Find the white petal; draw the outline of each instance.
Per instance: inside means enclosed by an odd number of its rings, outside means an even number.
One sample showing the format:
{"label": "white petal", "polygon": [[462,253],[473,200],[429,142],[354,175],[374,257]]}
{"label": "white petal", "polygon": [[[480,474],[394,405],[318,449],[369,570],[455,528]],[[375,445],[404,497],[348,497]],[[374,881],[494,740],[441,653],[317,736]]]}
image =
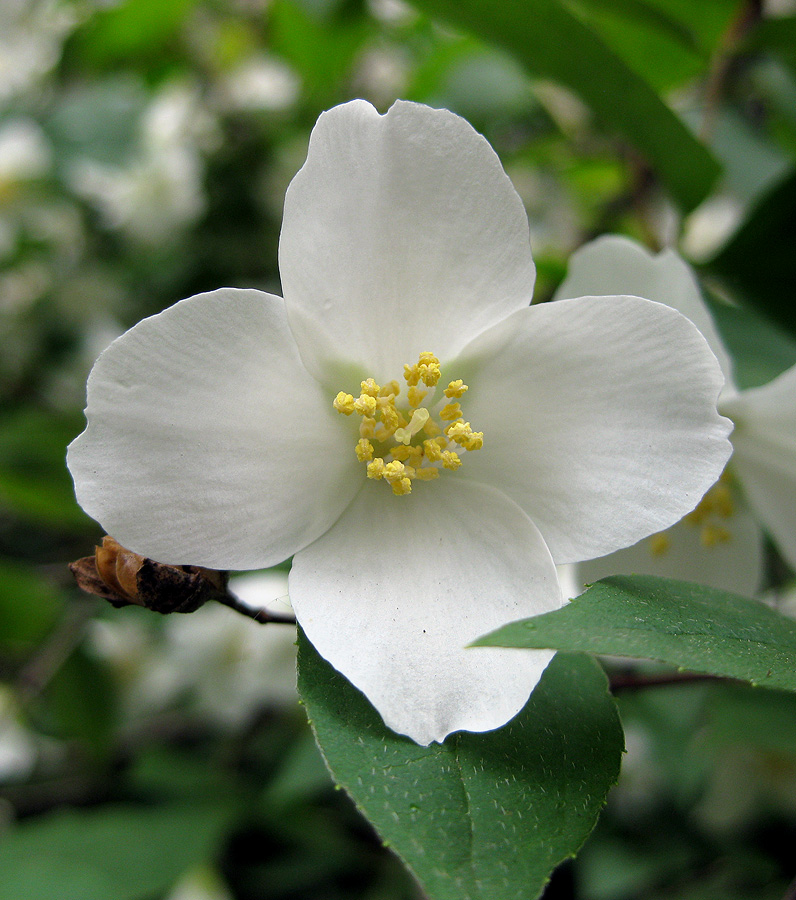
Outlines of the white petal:
{"label": "white petal", "polygon": [[666,529],[692,509],[720,475],[732,448],[726,438],[732,424],[716,413],[716,401],[723,379],[718,365],[702,336],[690,322],[671,308],[634,297],[589,297],[542,304],[517,313],[472,343],[452,369],[471,386],[462,408],[475,430],[484,432],[484,449],[467,455],[459,475],[497,486],[518,503],[538,526],[557,564],[587,560],[629,545],[654,532]]}
{"label": "white petal", "polygon": [[742,392],[722,404],[722,410],[735,421],[733,467],[740,479],[749,503],[772,535],[786,560],[796,569],[796,366],[783,373],[767,385]]}
{"label": "white petal", "polygon": [[555,300],[598,295],[634,295],[673,307],[693,322],[704,336],[722,368],[726,381],[725,393],[734,391],[732,362],[714,324],[712,317],[702,297],[699,285],[690,267],[670,248],[655,255],[639,244],[623,236],[605,235],[583,246],[570,257],[567,276],[556,293]]}
{"label": "white petal", "polygon": [[280,270],[290,323],[308,368],[326,381],[340,356],[378,380],[395,378],[425,350],[447,359],[475,335],[531,301],[534,275],[525,210],[490,145],[456,114],[399,101],[383,116],[361,99],[323,113],[312,132],[307,161],[288,188],[280,245]]}
{"label": "white petal", "polygon": [[557,608],[563,603],[552,560],[534,524],[509,500],[490,488],[460,481],[455,474],[417,485],[410,496],[395,497],[383,483],[368,483],[338,523],[319,540],[296,556],[290,576],[290,595],[300,624],[318,652],[362,690],[392,729],[425,745],[457,730],[486,731],[503,725],[522,708],[553,654],[549,652],[466,647],[472,640],[507,622]]}
{"label": "white petal", "polygon": [[620,574],[647,574],[694,582],[749,597],[754,596],[760,587],[762,572],[762,531],[746,508],[738,507],[730,519],[721,522],[729,534],[728,540],[711,547],[702,546],[700,528],[684,520],[664,532],[667,546],[658,553],[654,550],[657,537],[645,539],[631,547],[577,566],[580,585],[590,584],[606,576]]}
{"label": "white petal", "polygon": [[68,459],[80,505],[125,547],[163,562],[235,569],[260,568],[279,562],[322,534],[344,510],[363,478],[353,451],[353,440],[340,425],[331,400],[303,367],[287,323],[282,299],[253,290],[224,289],[190,298],[138,324],[110,346],[97,361],[88,381],[87,430],[70,445]]}

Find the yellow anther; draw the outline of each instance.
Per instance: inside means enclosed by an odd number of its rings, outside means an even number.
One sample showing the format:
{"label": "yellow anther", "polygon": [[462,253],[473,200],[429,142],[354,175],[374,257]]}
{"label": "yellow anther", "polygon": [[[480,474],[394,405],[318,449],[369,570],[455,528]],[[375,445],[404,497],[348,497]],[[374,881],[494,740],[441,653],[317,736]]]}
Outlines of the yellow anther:
{"label": "yellow anther", "polygon": [[362,393],[358,399],[354,401],[353,406],[354,411],[361,415],[368,417],[371,417],[375,414],[377,405],[375,397],[365,393]]}
{"label": "yellow anther", "polygon": [[460,378],[459,380],[451,381],[444,392],[445,396],[451,399],[454,398],[461,398],[465,392],[469,389],[467,385],[466,386]]}
{"label": "yellow anther", "polygon": [[380,387],[373,378],[369,378],[361,382],[361,394],[376,398],[379,396],[381,389]]}
{"label": "yellow anther", "polygon": [[462,461],[456,452],[452,451],[444,451],[442,454],[442,461],[443,467],[449,470],[454,471],[460,467],[462,463]]}
{"label": "yellow anther", "polygon": [[413,446],[409,448],[408,463],[414,467],[420,467],[423,457],[423,447]]}
{"label": "yellow anther", "polygon": [[420,375],[417,365],[412,365],[404,364],[404,378],[408,386],[415,386],[419,383]]}
{"label": "yellow anther", "polygon": [[461,445],[473,434],[472,429],[469,423],[458,420],[445,428],[445,433],[449,439]]}
{"label": "yellow anther", "polygon": [[406,468],[402,462],[397,460],[393,460],[385,465],[383,472],[383,477],[391,483],[405,477]]}
{"label": "yellow anther", "polygon": [[649,550],[651,555],[656,558],[664,555],[669,550],[671,543],[669,536],[664,532],[660,532],[650,536],[649,541]]}
{"label": "yellow anther", "polygon": [[390,452],[394,459],[405,462],[409,458],[410,452],[410,447],[403,445],[398,445],[390,448]]}
{"label": "yellow anther", "polygon": [[333,402],[334,408],[340,413],[346,415],[351,415],[354,411],[354,397],[350,394],[340,391]]}
{"label": "yellow anther", "polygon": [[404,477],[390,483],[391,485],[393,493],[398,496],[407,495],[411,493],[412,487],[410,478]]}
{"label": "yellow anther", "polygon": [[469,389],[462,379],[448,382],[441,410],[432,417],[429,409],[420,405],[429,394],[428,388],[435,388],[441,377],[439,360],[432,352],[419,353],[417,364],[404,366],[404,378],[407,385],[406,399],[399,402],[400,385],[395,379],[380,386],[372,377],[361,381],[359,398],[341,391],[334,400],[334,408],[343,414],[350,415],[355,412],[361,417],[354,449],[357,459],[364,463],[368,479],[388,481],[395,495],[411,494],[413,480],[428,481],[438,478],[444,468],[453,472],[462,465],[464,452],[480,449],[483,445],[483,432],[474,432],[469,422],[465,421],[459,400]]}
{"label": "yellow anther", "polygon": [[442,449],[437,441],[429,439],[423,442],[423,448],[427,459],[431,462],[439,462],[442,458]]}
{"label": "yellow anther", "polygon": [[734,507],[731,490],[726,484],[718,483],[711,489],[714,510],[716,514],[724,518],[730,518],[734,513]]}
{"label": "yellow anther", "polygon": [[374,449],[373,446],[369,440],[363,438],[358,441],[355,449],[355,453],[360,462],[373,460],[373,453]]}
{"label": "yellow anther", "polygon": [[386,397],[392,395],[396,398],[400,393],[400,386],[397,380],[391,380],[380,389],[379,396]]}
{"label": "yellow anther", "polygon": [[457,402],[446,404],[439,412],[439,416],[441,420],[452,422],[460,418],[462,414],[461,405]]}
{"label": "yellow anther", "polygon": [[428,392],[420,389],[414,385],[408,388],[408,402],[411,407],[418,407],[426,396]]}
{"label": "yellow anther", "polygon": [[403,418],[394,406],[387,406],[381,410],[381,420],[385,427],[389,431],[394,431],[401,423]]}
{"label": "yellow anther", "polygon": [[710,548],[719,544],[731,541],[731,534],[729,530],[721,526],[710,524],[705,524],[701,530],[700,535],[700,540],[703,547]]}
{"label": "yellow anther", "polygon": [[442,429],[432,417],[426,423],[423,429],[424,433],[428,435],[431,439],[442,433]]}
{"label": "yellow anther", "polygon": [[424,384],[430,387],[435,386],[438,382],[441,376],[439,361],[435,355],[429,352],[422,352],[419,357],[417,369],[420,377]]}
{"label": "yellow anther", "polygon": [[367,477],[374,480],[378,480],[383,478],[385,466],[383,458],[377,457],[370,462],[367,467]]}
{"label": "yellow anther", "polygon": [[483,432],[472,432],[462,437],[459,441],[460,445],[469,452],[478,450],[483,447]]}

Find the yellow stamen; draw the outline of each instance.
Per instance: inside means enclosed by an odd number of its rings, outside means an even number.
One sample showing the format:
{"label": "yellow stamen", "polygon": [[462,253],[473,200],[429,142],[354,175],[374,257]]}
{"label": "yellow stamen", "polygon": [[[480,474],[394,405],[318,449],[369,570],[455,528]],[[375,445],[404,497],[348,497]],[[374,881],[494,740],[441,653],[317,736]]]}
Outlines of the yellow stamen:
{"label": "yellow stamen", "polygon": [[649,549],[652,556],[657,558],[664,555],[669,550],[671,543],[669,536],[664,532],[659,532],[649,537]]}
{"label": "yellow stamen", "polygon": [[418,407],[429,392],[421,390],[415,386],[410,386],[408,389],[408,402],[411,407]]}
{"label": "yellow stamen", "polygon": [[454,471],[462,465],[462,460],[456,452],[452,451],[444,451],[442,454],[442,461],[443,467],[449,470]]}
{"label": "yellow stamen", "polygon": [[363,438],[358,441],[355,449],[355,453],[360,462],[373,460],[373,454],[374,450],[373,446],[369,440]]}
{"label": "yellow stamen", "polygon": [[380,387],[373,378],[369,378],[361,382],[361,394],[376,398],[379,396],[381,389]]}
{"label": "yellow stamen", "polygon": [[702,545],[707,548],[711,548],[719,544],[731,541],[731,534],[729,530],[722,526],[711,524],[705,524],[701,530],[700,535],[700,540]]}
{"label": "yellow stamen", "polygon": [[462,414],[461,405],[457,402],[450,403],[443,407],[439,414],[439,416],[442,420],[452,422],[460,418]]}
{"label": "yellow stamen", "polygon": [[[365,464],[368,479],[388,481],[394,494],[401,496],[411,494],[414,480],[426,482],[439,478],[442,470],[455,471],[463,464],[463,454],[480,449],[483,445],[483,432],[474,432],[469,422],[464,421],[460,399],[469,389],[461,380],[450,381],[443,393],[449,402],[443,402],[433,416],[428,407],[420,406],[431,392],[425,388],[435,388],[442,377],[439,360],[433,353],[423,351],[416,364],[404,366],[404,379],[407,385],[406,399],[399,405],[400,385],[395,379],[380,386],[372,377],[361,380],[359,397],[340,391],[333,403],[335,410],[347,416],[355,412],[361,417],[358,427],[359,435],[354,447],[356,458]],[[455,445],[457,450],[447,449]]]}
{"label": "yellow stamen", "polygon": [[384,459],[377,457],[367,465],[367,477],[371,479],[378,480],[383,478],[385,466]]}
{"label": "yellow stamen", "polygon": [[367,417],[371,417],[376,413],[377,403],[375,397],[365,393],[362,393],[358,399],[354,401],[353,408],[355,412]]}
{"label": "yellow stamen", "polygon": [[350,394],[341,391],[337,395],[333,403],[334,408],[340,413],[348,416],[354,412],[354,397]]}
{"label": "yellow stamen", "polygon": [[405,477],[392,482],[391,485],[393,493],[398,496],[407,495],[411,493],[412,487],[410,477]]}

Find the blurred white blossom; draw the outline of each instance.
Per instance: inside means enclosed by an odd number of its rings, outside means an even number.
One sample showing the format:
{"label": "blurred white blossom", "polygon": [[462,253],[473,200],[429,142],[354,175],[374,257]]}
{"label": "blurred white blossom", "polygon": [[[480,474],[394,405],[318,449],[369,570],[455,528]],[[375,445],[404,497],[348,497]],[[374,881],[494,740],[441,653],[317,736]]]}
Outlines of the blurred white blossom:
{"label": "blurred white blossom", "polygon": [[51,149],[48,141],[39,125],[32,119],[26,117],[7,120],[0,128],[0,201],[8,189],[16,182],[36,179],[47,173],[51,164]]}
{"label": "blurred white blossom", "polygon": [[0,685],[0,784],[9,781],[25,779],[33,769],[37,760],[36,744],[32,735],[23,727],[18,718],[12,692]]}
{"label": "blurred white blossom", "polygon": [[190,226],[205,210],[205,198],[202,185],[204,174],[203,153],[214,148],[218,138],[215,121],[204,107],[196,90],[186,86],[168,86],[154,100],[142,118],[138,150],[127,164],[119,167],[86,158],[74,164],[70,172],[72,190],[96,206],[107,228],[124,230],[141,243],[157,243],[171,236],[175,230]]}
{"label": "blurred white blossom", "polygon": [[219,88],[223,101],[233,109],[259,111],[280,111],[292,107],[298,99],[301,85],[299,77],[287,64],[270,56],[259,55],[248,59],[226,76]]}
{"label": "blurred white blossom", "polygon": [[[133,718],[184,703],[193,711],[225,726],[233,727],[242,723],[259,708],[297,704],[295,626],[280,624],[261,624],[217,603],[211,603],[190,614],[174,614],[167,618],[159,635],[149,628],[146,618],[122,616],[93,623],[92,641],[95,651],[111,663],[119,679],[128,716]],[[230,587],[246,604],[256,608],[266,608],[287,595],[287,573],[279,571],[233,578]]]}
{"label": "blurred white blossom", "polygon": [[74,7],[58,0],[4,0],[0,5],[0,103],[4,103],[34,87],[38,81],[49,73],[60,59],[63,43],[77,21]]}

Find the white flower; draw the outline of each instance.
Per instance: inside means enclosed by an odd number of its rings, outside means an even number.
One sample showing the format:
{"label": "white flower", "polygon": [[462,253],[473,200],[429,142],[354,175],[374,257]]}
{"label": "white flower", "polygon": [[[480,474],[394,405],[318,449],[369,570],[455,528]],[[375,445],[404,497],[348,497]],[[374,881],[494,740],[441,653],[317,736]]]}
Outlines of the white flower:
{"label": "white flower", "polygon": [[284,299],[254,290],[223,289],[191,298],[137,325],[101,355],[88,381],[88,429],[70,446],[69,461],[81,505],[126,547],[165,562],[237,569],[267,567],[294,554],[288,591],[299,622],[316,649],[370,698],[389,727],[425,744],[458,730],[484,731],[503,725],[522,707],[553,653],[465,647],[478,636],[512,620],[554,609],[563,603],[554,565],[589,558],[623,547],[678,520],[719,476],[729,455],[728,422],[715,411],[722,375],[703,338],[685,318],[666,306],[631,297],[588,298],[529,307],[534,272],[525,211],[490,146],[465,121],[448,112],[399,101],[383,116],[362,100],[324,112],[313,131],[306,163],[288,188],[279,249]]}
{"label": "white flower", "polygon": [[764,386],[739,392],[733,378],[731,360],[718,334],[691,269],[673,250],[666,250],[656,256],[626,238],[606,235],[583,247],[571,259],[568,276],[555,296],[566,299],[586,292],[599,295],[621,292],[643,296],[672,306],[692,320],[702,332],[722,366],[726,381],[719,403],[719,411],[734,421],[732,460],[725,474],[694,510],[673,528],[605,559],[596,560],[580,568],[581,580],[588,582],[612,573],[633,572],[674,577],[750,595],[759,587],[762,570],[762,535],[757,519],[768,529],[785,559],[796,568],[796,366]]}

